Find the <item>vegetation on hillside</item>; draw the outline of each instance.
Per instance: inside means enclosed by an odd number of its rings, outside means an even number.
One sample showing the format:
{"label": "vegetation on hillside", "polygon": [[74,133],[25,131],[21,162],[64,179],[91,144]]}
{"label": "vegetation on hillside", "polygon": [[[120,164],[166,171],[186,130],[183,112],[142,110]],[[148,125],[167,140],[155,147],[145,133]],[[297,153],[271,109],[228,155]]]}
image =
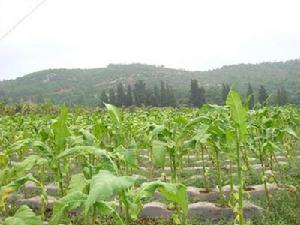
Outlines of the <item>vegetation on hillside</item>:
{"label": "vegetation on hillside", "polygon": [[[244,64],[228,66],[213,70],[200,72],[196,71],[192,71],[178,70],[155,66],[139,64],[121,65],[110,65],[105,68],[93,69],[51,69],[37,72],[12,80],[0,82],[0,98],[5,102],[11,103],[25,101],[40,103],[50,101],[55,104],[59,104],[64,103],[68,105],[100,106],[103,98],[105,90],[107,96],[110,94],[117,95],[119,85],[121,84],[124,92],[128,92],[128,84],[133,92],[134,88],[143,88],[144,84],[147,88],[147,92],[138,94],[142,96],[135,96],[132,92],[132,98],[137,100],[137,105],[141,105],[138,99],[144,96],[151,97],[150,102],[152,101],[157,89],[161,89],[161,82],[163,82],[166,89],[168,88],[173,92],[178,104],[190,104],[190,86],[191,80],[197,80],[200,90],[205,93],[205,99],[207,103],[224,104],[224,98],[222,94],[224,84],[230,86],[235,86],[238,91],[246,98],[249,83],[254,93],[255,102],[259,100],[259,93],[262,84],[269,96],[269,103],[275,103],[284,101],[295,104],[300,105],[300,93],[299,89],[300,83],[300,60],[294,60],[283,62],[252,64]],[[278,100],[278,94],[285,97]]]}

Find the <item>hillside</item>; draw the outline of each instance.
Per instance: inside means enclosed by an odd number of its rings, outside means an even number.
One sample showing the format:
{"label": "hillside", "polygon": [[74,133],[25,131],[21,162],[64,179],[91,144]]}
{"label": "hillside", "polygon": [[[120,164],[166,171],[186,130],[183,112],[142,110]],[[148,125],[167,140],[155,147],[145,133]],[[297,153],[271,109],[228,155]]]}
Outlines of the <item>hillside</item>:
{"label": "hillside", "polygon": [[45,100],[50,100],[57,104],[64,102],[68,104],[74,104],[95,105],[99,104],[101,92],[110,88],[115,88],[119,82],[133,85],[137,80],[142,80],[150,87],[164,81],[173,87],[178,98],[184,98],[188,94],[191,79],[197,79],[202,86],[207,90],[208,95],[213,96],[209,99],[216,99],[222,83],[234,84],[241,93],[245,94],[248,81],[252,84],[255,92],[260,85],[264,85],[270,93],[276,93],[277,88],[281,87],[285,87],[290,96],[290,101],[300,105],[300,60],[290,60],[292,61],[254,64],[243,64],[227,66],[218,69],[207,71],[188,71],[141,64],[117,65],[113,64],[109,65],[105,68],[89,69],[52,69],[35,72],[13,80],[9,80],[0,82],[0,95],[3,100],[8,102],[25,101],[41,102]]}

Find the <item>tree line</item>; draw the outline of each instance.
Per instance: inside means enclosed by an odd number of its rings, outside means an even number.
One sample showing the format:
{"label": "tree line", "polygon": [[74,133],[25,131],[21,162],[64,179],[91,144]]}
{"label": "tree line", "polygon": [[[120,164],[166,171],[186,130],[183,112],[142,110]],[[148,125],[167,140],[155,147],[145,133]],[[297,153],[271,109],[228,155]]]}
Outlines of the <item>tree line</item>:
{"label": "tree line", "polygon": [[[118,84],[116,88],[111,88],[107,91],[102,91],[101,96],[101,106],[104,106],[103,103],[109,103],[120,107],[141,106],[168,107],[175,107],[183,104],[177,102],[173,87],[167,84],[163,81],[161,81],[159,86],[155,85],[149,89],[144,81],[139,80],[132,86],[129,84],[126,86],[121,83]],[[207,100],[206,89],[202,86],[199,85],[197,80],[191,80],[189,92],[186,97],[185,105],[196,107],[200,107],[204,104],[208,103]],[[256,103],[263,105],[270,104],[270,96],[265,88],[262,84],[259,88],[258,93],[254,93],[253,88],[249,82],[245,97],[245,101],[248,105],[249,109],[253,109]],[[283,87],[278,88],[276,96],[273,96],[272,104],[283,106],[288,103],[288,94]],[[230,90],[230,85],[223,83],[220,92],[221,98],[221,102],[208,102],[214,104],[219,104],[224,105],[228,94]]]}
{"label": "tree line", "polygon": [[166,107],[176,107],[177,104],[173,88],[161,80],[160,84],[160,88],[157,84],[152,88],[147,88],[145,81],[140,80],[135,83],[133,87],[129,84],[128,84],[126,89],[122,83],[118,83],[116,90],[112,88],[107,92],[102,90],[101,97],[101,104],[106,103],[110,103],[120,107],[139,106],[143,106]]}

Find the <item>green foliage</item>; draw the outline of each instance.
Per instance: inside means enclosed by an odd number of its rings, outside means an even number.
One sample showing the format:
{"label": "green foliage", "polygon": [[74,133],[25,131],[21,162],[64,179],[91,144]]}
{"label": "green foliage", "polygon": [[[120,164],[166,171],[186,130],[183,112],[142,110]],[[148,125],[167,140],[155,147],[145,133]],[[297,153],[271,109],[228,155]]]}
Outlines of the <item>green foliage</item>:
{"label": "green foliage", "polygon": [[40,216],[36,216],[28,206],[21,206],[16,212],[13,217],[10,217],[6,218],[3,225],[41,225],[42,223],[42,221]]}
{"label": "green foliage", "polygon": [[90,191],[87,199],[85,205],[85,212],[86,214],[89,210],[96,202],[109,200],[112,195],[114,194],[118,194],[134,185],[135,181],[135,177],[125,176],[117,176],[113,174],[108,171],[100,171],[99,173],[92,178],[90,185]]}
{"label": "green foliage", "polygon": [[[137,83],[141,80],[145,82],[148,90],[152,90],[156,85],[160,85],[159,81],[163,81],[175,90],[174,96],[183,103],[188,102],[190,80],[197,80],[205,87],[207,102],[217,104],[224,104],[229,90],[228,85],[236,84],[236,87],[239,92],[246,95],[247,83],[250,82],[257,99],[259,86],[263,85],[270,95],[276,95],[277,88],[281,86],[289,92],[289,102],[300,105],[299,78],[300,65],[299,60],[291,60],[293,61],[271,63],[251,64],[244,64],[229,66],[225,66],[219,69],[201,72],[197,71],[193,72],[139,64],[121,65],[110,65],[105,68],[93,69],[53,69],[36,72],[11,81],[4,81],[0,82],[0,90],[4,92],[2,99],[5,103],[13,103],[22,101],[26,101],[38,103],[50,101],[56,104],[64,103],[68,105],[99,106],[101,101],[106,100],[101,94],[104,90],[108,95],[108,101],[103,101],[112,104],[117,104],[116,93],[116,84],[121,83],[125,85]],[[138,99],[135,105],[142,105],[145,101],[145,90],[142,86],[132,94]],[[165,97],[162,97],[160,104],[165,106]],[[153,94],[155,101],[157,101],[158,94]],[[166,94],[166,89],[162,89],[163,96]],[[222,88],[222,82],[227,86]],[[157,107],[157,102],[153,104]],[[262,98],[260,102],[264,101]]]}

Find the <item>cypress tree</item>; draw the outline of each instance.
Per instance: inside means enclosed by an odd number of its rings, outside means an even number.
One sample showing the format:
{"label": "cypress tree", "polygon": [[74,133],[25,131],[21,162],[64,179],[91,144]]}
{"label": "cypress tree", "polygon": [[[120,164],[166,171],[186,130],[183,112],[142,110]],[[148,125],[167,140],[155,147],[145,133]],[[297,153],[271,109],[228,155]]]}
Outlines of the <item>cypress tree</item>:
{"label": "cypress tree", "polygon": [[198,88],[198,97],[196,103],[197,107],[201,107],[202,105],[206,103],[205,90],[203,87],[199,87],[201,88]]}
{"label": "cypress tree", "polygon": [[255,102],[254,101],[254,93],[252,87],[250,83],[248,83],[248,88],[247,92],[248,104],[249,109],[253,109],[254,107]]}
{"label": "cypress tree", "polygon": [[100,106],[103,107],[104,107],[104,104],[102,103],[108,103],[109,101],[108,102],[108,97],[105,91],[102,91],[101,96],[101,102]]}
{"label": "cypress tree", "polygon": [[204,103],[205,105],[206,100],[205,93],[205,89],[203,87],[199,87],[198,84],[197,80],[191,80],[190,100],[191,105],[195,107],[201,107]]}
{"label": "cypress tree", "polygon": [[127,88],[126,99],[126,106],[132,106],[133,104],[132,91],[130,83]]}
{"label": "cypress tree", "polygon": [[146,84],[141,80],[139,80],[136,84],[135,82],[134,88],[134,92],[135,104],[138,106],[143,106],[141,105],[145,104],[146,100]]}
{"label": "cypress tree", "polygon": [[287,93],[285,89],[285,88],[282,87],[278,89],[277,92],[277,104],[280,106],[282,106],[288,103],[288,98]]}
{"label": "cypress tree", "polygon": [[116,102],[117,106],[121,107],[125,105],[126,98],[123,86],[121,83],[119,83],[117,89]]}
{"label": "cypress tree", "polygon": [[155,85],[154,88],[154,94],[155,102],[154,106],[160,106],[160,100],[161,96],[160,98],[160,93],[159,89],[157,85]]}
{"label": "cypress tree", "polygon": [[167,90],[166,88],[167,92],[166,90],[167,94],[167,106],[176,107],[176,100],[173,89],[168,85],[167,86]]}
{"label": "cypress tree", "polygon": [[191,105],[195,107],[197,107],[197,100],[199,93],[199,89],[197,80],[191,80],[190,93],[190,100],[189,100]]}
{"label": "cypress tree", "polygon": [[224,106],[227,98],[227,96],[230,90],[230,86],[228,84],[224,84],[223,82],[222,87],[222,103]]}
{"label": "cypress tree", "polygon": [[166,106],[166,90],[165,85],[163,81],[161,81],[160,96],[160,106],[162,107]]}
{"label": "cypress tree", "polygon": [[268,96],[267,92],[263,85],[261,85],[259,90],[259,94],[258,101],[261,103],[259,104],[265,105],[266,103],[266,99],[267,101]]}
{"label": "cypress tree", "polygon": [[113,88],[112,87],[109,91],[109,103],[115,105],[116,103],[116,99],[115,92]]}

